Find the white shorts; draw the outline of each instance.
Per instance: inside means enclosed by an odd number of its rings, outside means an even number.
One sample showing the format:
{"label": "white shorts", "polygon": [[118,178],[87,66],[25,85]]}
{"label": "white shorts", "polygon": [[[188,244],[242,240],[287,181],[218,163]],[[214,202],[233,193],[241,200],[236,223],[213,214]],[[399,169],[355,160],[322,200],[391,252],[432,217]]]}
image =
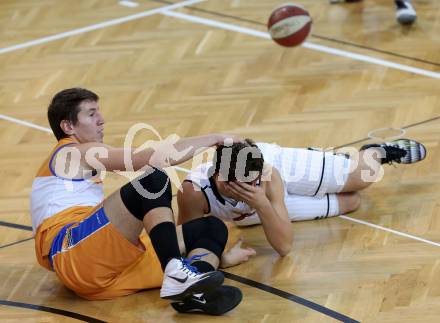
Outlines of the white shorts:
{"label": "white shorts", "polygon": [[[339,215],[339,206],[337,198],[337,194],[325,194],[324,197],[313,197],[289,194],[285,194],[285,202],[290,221],[301,221],[322,219]],[[248,226],[262,223],[258,215],[254,214],[239,221],[233,221],[238,226]]]}
{"label": "white shorts", "polygon": [[331,153],[308,149],[286,148],[273,144],[257,143],[258,146],[262,152],[265,161],[278,170],[283,180],[287,193],[291,194],[307,196],[323,197],[328,193],[339,193],[342,189],[347,181],[350,170],[350,159],[345,155]]}
{"label": "white shorts", "polygon": [[[278,170],[284,182],[284,198],[290,221],[315,220],[339,215],[339,207],[337,195],[344,187],[350,172],[350,159],[345,155],[338,155],[331,153],[308,149],[286,148],[274,144],[258,143],[257,144],[263,154],[264,160]],[[233,221],[238,226],[247,226],[262,223],[257,214],[247,217],[240,221]]]}

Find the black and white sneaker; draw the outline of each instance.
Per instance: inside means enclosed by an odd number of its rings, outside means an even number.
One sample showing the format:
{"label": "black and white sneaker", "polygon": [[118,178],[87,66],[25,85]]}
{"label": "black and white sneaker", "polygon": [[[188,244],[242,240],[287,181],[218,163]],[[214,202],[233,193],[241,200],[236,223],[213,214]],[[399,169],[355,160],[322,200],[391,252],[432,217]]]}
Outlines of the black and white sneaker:
{"label": "black and white sneaker", "polygon": [[210,291],[222,285],[224,278],[223,274],[218,271],[213,271],[205,273],[199,273],[195,267],[189,265],[189,263],[186,259],[182,258],[180,259],[172,259],[167,265],[164,271],[164,277],[162,287],[160,291],[160,297],[165,299],[178,300],[182,300],[195,293],[202,293]]}
{"label": "black and white sneaker", "polygon": [[172,307],[179,313],[202,313],[212,315],[222,315],[236,307],[242,301],[242,294],[239,288],[231,286],[223,285],[210,292],[199,294],[195,294],[181,301],[177,302],[171,303]]}
{"label": "black and white sneaker", "polygon": [[371,148],[379,148],[383,152],[382,154],[381,163],[383,164],[387,163],[391,164],[393,162],[405,164],[411,164],[425,159],[426,155],[426,149],[424,145],[416,141],[408,139],[398,139],[391,142],[387,142],[380,144],[369,144],[362,146],[360,150],[365,150]]}
{"label": "black and white sneaker", "polygon": [[396,17],[397,21],[401,24],[406,25],[414,23],[417,17],[416,12],[410,0],[395,0],[396,10]]}

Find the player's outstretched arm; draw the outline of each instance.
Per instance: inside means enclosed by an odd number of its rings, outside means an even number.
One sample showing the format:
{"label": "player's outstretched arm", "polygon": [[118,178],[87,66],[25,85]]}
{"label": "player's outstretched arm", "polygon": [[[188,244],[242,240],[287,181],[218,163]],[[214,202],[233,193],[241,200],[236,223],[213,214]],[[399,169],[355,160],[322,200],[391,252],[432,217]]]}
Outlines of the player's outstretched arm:
{"label": "player's outstretched arm", "polygon": [[113,147],[102,143],[92,142],[79,144],[75,147],[80,151],[81,157],[81,165],[86,168],[110,171],[137,171],[148,165],[160,168],[164,168],[182,163],[190,159],[197,153],[201,153],[205,149],[220,144],[224,144],[225,140],[229,139],[235,142],[242,140],[234,135],[218,134],[210,134],[201,136],[171,140],[156,143],[153,147],[126,148]]}

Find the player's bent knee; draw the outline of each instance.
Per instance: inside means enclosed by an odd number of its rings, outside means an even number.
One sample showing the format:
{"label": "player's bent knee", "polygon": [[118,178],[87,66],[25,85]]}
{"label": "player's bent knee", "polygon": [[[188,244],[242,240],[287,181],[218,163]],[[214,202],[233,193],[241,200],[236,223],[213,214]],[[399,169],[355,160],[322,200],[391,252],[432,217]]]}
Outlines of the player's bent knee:
{"label": "player's bent knee", "polygon": [[358,210],[361,204],[361,195],[357,192],[353,192],[350,197],[350,204],[352,211]]}
{"label": "player's bent knee", "polygon": [[209,224],[209,230],[212,238],[222,246],[226,246],[227,241],[228,237],[228,231],[227,227],[224,222],[216,217],[212,216],[209,216],[205,218]]}
{"label": "player's bent knee", "polygon": [[187,222],[182,225],[182,229],[185,246],[188,251],[199,248],[205,249],[211,252],[220,258],[225,248],[228,236],[228,231],[226,226],[223,221],[213,216],[207,216],[209,217],[200,218]]}
{"label": "player's bent knee", "polygon": [[343,214],[352,212],[356,210],[360,207],[361,201],[361,197],[359,193],[357,192],[353,192],[349,193],[344,193],[338,194],[338,198],[339,208],[340,214]]}
{"label": "player's bent knee", "polygon": [[171,208],[172,195],[170,179],[164,171],[154,168],[153,171],[148,171],[139,177],[123,186],[120,190],[121,199],[129,212],[138,219],[142,221],[146,214],[153,209],[160,207],[164,207]]}

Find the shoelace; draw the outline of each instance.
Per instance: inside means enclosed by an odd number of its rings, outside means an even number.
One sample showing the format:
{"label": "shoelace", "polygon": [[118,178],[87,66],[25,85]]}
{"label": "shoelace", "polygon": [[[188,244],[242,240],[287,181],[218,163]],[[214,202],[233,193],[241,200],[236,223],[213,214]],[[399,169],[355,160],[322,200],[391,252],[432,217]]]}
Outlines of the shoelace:
{"label": "shoelace", "polygon": [[195,266],[191,266],[191,263],[194,261],[202,260],[200,259],[210,253],[204,253],[206,254],[193,255],[192,257],[188,258],[181,258],[181,260],[183,264],[183,268],[185,272],[188,272],[188,274],[196,275],[200,274],[200,273]]}
{"label": "shoelace", "polygon": [[[406,156],[406,152],[405,149],[401,148],[398,144],[394,143],[385,143],[385,145],[386,146],[381,148],[386,149],[385,147],[391,147],[397,150],[404,151]],[[401,163],[400,159],[404,157],[404,156],[401,157],[397,156],[398,160],[389,159],[388,155],[386,158],[387,160],[387,164],[394,166],[396,169],[396,167],[394,164],[394,162]],[[395,156],[394,158],[396,158]]]}

